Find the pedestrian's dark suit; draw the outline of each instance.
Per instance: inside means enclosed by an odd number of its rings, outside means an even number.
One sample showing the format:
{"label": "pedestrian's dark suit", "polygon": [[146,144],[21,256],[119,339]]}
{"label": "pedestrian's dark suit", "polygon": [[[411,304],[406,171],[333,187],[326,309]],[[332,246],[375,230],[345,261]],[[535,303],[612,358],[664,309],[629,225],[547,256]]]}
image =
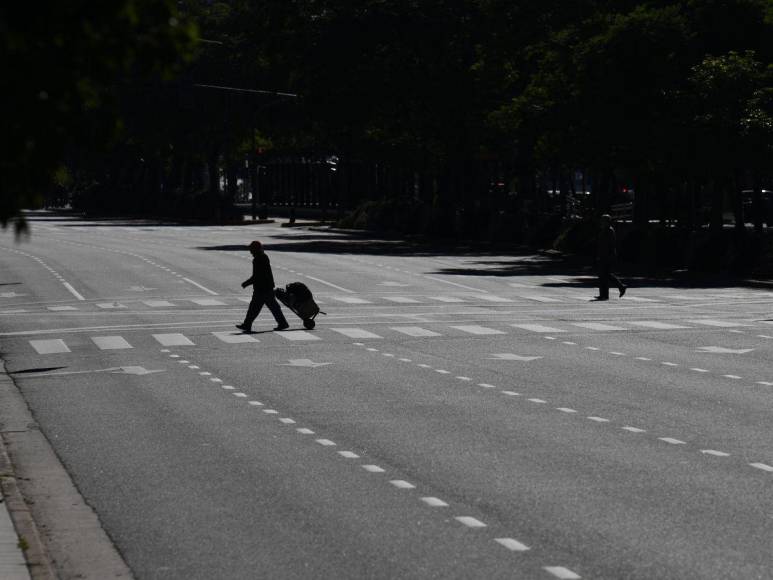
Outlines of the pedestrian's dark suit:
{"label": "pedestrian's dark suit", "polygon": [[609,290],[611,280],[623,295],[625,286],[613,272],[617,260],[616,237],[614,228],[610,225],[601,228],[599,235],[597,250],[597,262],[599,285],[599,299],[604,300],[609,299]]}
{"label": "pedestrian's dark suit", "polygon": [[242,283],[242,287],[253,286],[253,296],[248,309],[243,326],[249,329],[259,314],[264,304],[268,307],[280,327],[286,327],[288,324],[274,295],[274,280],[269,258],[264,252],[253,257],[253,272],[251,277]]}

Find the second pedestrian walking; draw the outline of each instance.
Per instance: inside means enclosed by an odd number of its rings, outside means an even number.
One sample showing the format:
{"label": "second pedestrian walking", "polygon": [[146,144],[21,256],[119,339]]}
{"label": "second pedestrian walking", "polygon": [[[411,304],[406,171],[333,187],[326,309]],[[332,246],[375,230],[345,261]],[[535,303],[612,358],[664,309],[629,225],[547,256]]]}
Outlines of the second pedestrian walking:
{"label": "second pedestrian walking", "polygon": [[259,314],[264,304],[268,307],[275,319],[277,324],[274,330],[279,331],[287,329],[289,325],[276,299],[274,292],[275,284],[269,258],[264,252],[261,242],[255,240],[249,244],[248,248],[253,257],[253,267],[252,276],[241,284],[243,289],[252,284],[253,288],[253,295],[243,323],[235,326],[247,333],[252,331],[252,324]]}
{"label": "second pedestrian walking", "polygon": [[627,287],[613,272],[616,265],[617,256],[616,239],[616,234],[609,214],[603,214],[601,218],[597,249],[597,262],[599,293],[595,300],[609,300],[609,292],[610,280],[618,287],[620,298],[625,294]]}

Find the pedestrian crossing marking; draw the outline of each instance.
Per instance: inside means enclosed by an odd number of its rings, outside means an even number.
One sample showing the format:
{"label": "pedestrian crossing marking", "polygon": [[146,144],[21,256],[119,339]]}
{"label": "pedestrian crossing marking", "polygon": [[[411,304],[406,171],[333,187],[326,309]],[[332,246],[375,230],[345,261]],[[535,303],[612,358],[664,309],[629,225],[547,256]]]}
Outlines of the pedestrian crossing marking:
{"label": "pedestrian crossing marking", "polygon": [[404,304],[418,304],[422,302],[413,298],[406,297],[394,296],[390,297],[384,296],[384,300],[385,299],[392,302]]}
{"label": "pedestrian crossing marking", "polygon": [[396,331],[407,335],[413,337],[432,337],[441,336],[441,334],[421,327],[415,326],[402,326],[398,327],[389,327]]}
{"label": "pedestrian crossing marking", "polygon": [[512,302],[512,300],[494,295],[486,294],[481,294],[476,296],[478,299],[486,301],[499,303]]}
{"label": "pedestrian crossing marking", "polygon": [[287,331],[278,333],[281,337],[291,341],[309,341],[320,340],[319,337],[304,331],[296,330],[298,331]]}
{"label": "pedestrian crossing marking", "polygon": [[90,338],[100,350],[108,350],[129,349],[133,348],[122,336],[96,336]]}
{"label": "pedestrian crossing marking", "polygon": [[169,333],[165,334],[153,334],[152,336],[163,346],[191,346],[195,344],[182,334],[178,333]]}
{"label": "pedestrian crossing marking", "polygon": [[29,343],[35,349],[38,354],[50,354],[71,352],[62,339],[49,339],[45,340],[30,340]]}
{"label": "pedestrian crossing marking", "polygon": [[511,324],[513,327],[531,331],[541,333],[559,333],[566,332],[565,330],[538,324]]}
{"label": "pedestrian crossing marking", "polygon": [[225,306],[225,303],[219,300],[210,298],[203,298],[199,299],[190,299],[192,303],[202,306]]}
{"label": "pedestrian crossing marking", "polygon": [[141,302],[150,307],[172,307],[175,305],[169,301],[165,300],[149,300]]}
{"label": "pedestrian crossing marking", "polygon": [[499,330],[481,326],[477,325],[461,325],[459,326],[450,326],[452,328],[465,332],[476,335],[498,335],[505,334],[505,332]]}
{"label": "pedestrian crossing marking", "polygon": [[227,331],[219,331],[211,333],[223,342],[229,344],[256,343],[260,341],[246,333]]}
{"label": "pedestrian crossing marking", "polygon": [[367,300],[361,298],[345,296],[334,296],[333,298],[338,301],[350,304],[371,304],[371,302]]}
{"label": "pedestrian crossing marking", "polygon": [[114,302],[110,302],[108,303],[97,303],[97,306],[102,309],[123,309],[127,308],[126,305],[120,303]]}
{"label": "pedestrian crossing marking", "polygon": [[456,297],[444,296],[429,296],[428,299],[445,303],[462,303],[466,300]]}
{"label": "pedestrian crossing marking", "polygon": [[589,323],[572,323],[572,325],[592,330],[605,331],[618,331],[625,330],[624,328],[607,324],[599,323],[587,322]]}
{"label": "pedestrian crossing marking", "polygon": [[736,327],[741,326],[749,326],[746,324],[729,321],[718,320],[708,319],[696,319],[696,320],[687,321],[691,323],[709,326],[715,327],[728,328]]}
{"label": "pedestrian crossing marking", "polygon": [[522,295],[521,298],[547,303],[558,303],[562,302],[562,300],[554,298],[541,295]]}
{"label": "pedestrian crossing marking", "polygon": [[376,334],[363,329],[357,328],[331,328],[330,330],[341,334],[350,338],[359,339],[370,338],[374,338],[378,339],[383,337]]}
{"label": "pedestrian crossing marking", "polygon": [[73,311],[78,310],[76,307],[72,306],[50,306],[46,308],[51,311]]}
{"label": "pedestrian crossing marking", "polygon": [[629,325],[630,324],[647,328],[667,330],[665,329],[686,329],[690,327],[654,321],[629,321]]}
{"label": "pedestrian crossing marking", "polygon": [[642,302],[655,303],[660,302],[659,300],[648,298],[633,296],[624,296],[623,300],[629,301]]}

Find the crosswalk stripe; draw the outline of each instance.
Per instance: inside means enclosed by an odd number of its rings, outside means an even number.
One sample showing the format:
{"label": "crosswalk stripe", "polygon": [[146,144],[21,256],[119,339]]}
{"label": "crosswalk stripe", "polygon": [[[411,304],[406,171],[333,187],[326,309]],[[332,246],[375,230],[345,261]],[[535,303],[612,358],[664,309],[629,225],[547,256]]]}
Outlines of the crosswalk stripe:
{"label": "crosswalk stripe", "polygon": [[462,303],[466,301],[460,298],[447,296],[428,296],[428,299],[441,302],[448,303]]}
{"label": "crosswalk stripe", "polygon": [[170,301],[164,300],[147,300],[141,302],[150,307],[173,307],[174,305]]}
{"label": "crosswalk stripe", "polygon": [[62,339],[50,339],[46,340],[30,340],[29,343],[35,349],[38,354],[50,354],[71,352]]}
{"label": "crosswalk stripe", "polygon": [[167,334],[153,334],[152,336],[163,346],[188,346],[195,344],[182,334],[178,333],[169,333]]}
{"label": "crosswalk stripe", "polygon": [[556,303],[563,302],[559,299],[558,299],[541,295],[521,295],[522,298],[536,301],[540,302],[551,303]]}
{"label": "crosswalk stripe", "polygon": [[536,324],[511,324],[513,327],[531,331],[541,333],[561,333],[566,331],[564,330],[544,325]]}
{"label": "crosswalk stripe", "polygon": [[330,328],[334,331],[350,338],[360,339],[367,338],[383,338],[376,334],[363,329],[357,328],[340,328]]}
{"label": "crosswalk stripe", "polygon": [[512,302],[512,300],[505,298],[493,295],[487,294],[480,294],[475,297],[478,299],[491,302],[501,303],[508,302]]}
{"label": "crosswalk stripe", "polygon": [[476,335],[498,335],[505,334],[505,332],[498,330],[486,327],[475,325],[462,325],[460,326],[450,326],[452,328],[465,332]]}
{"label": "crosswalk stripe", "polygon": [[361,298],[345,296],[335,296],[334,299],[344,303],[353,304],[371,304],[371,302],[367,300]]}
{"label": "crosswalk stripe", "polygon": [[226,304],[221,301],[216,299],[206,298],[202,298],[200,299],[190,299],[192,303],[202,306],[223,306]]}
{"label": "crosswalk stripe", "polygon": [[127,308],[126,305],[119,303],[115,302],[111,302],[109,303],[97,303],[97,306],[102,309],[122,309]]}
{"label": "crosswalk stripe", "polygon": [[599,323],[587,322],[589,323],[570,323],[574,326],[585,328],[592,330],[605,331],[618,331],[625,330],[624,328],[607,324]]}
{"label": "crosswalk stripe", "polygon": [[441,334],[421,327],[413,326],[401,326],[397,327],[389,327],[398,332],[414,337],[432,337],[441,336]]}
{"label": "crosswalk stripe", "polygon": [[76,307],[72,306],[50,306],[46,308],[51,311],[73,311],[78,310]]}
{"label": "crosswalk stripe", "polygon": [[96,336],[90,338],[97,346],[101,350],[106,350],[129,349],[133,348],[123,337],[119,336]]}
{"label": "crosswalk stripe", "polygon": [[746,324],[729,321],[706,319],[698,319],[694,320],[689,320],[688,322],[707,326],[727,328],[743,326],[749,326]]}
{"label": "crosswalk stripe", "polygon": [[421,301],[411,298],[407,297],[393,296],[387,297],[389,296],[384,296],[384,300],[385,299],[392,302],[404,304],[419,304]]}
{"label": "crosswalk stripe", "polygon": [[642,327],[656,329],[685,329],[690,327],[654,321],[628,321],[629,324]]}
{"label": "crosswalk stripe", "polygon": [[662,302],[659,300],[635,296],[624,296],[623,300],[639,302],[644,302],[653,303]]}
{"label": "crosswalk stripe", "polygon": [[220,340],[228,344],[251,343],[259,342],[258,339],[246,334],[240,332],[224,331],[218,331],[211,333]]}
{"label": "crosswalk stripe", "polygon": [[278,333],[281,337],[291,341],[309,341],[320,340],[319,337],[305,331],[295,330],[293,331],[287,331]]}

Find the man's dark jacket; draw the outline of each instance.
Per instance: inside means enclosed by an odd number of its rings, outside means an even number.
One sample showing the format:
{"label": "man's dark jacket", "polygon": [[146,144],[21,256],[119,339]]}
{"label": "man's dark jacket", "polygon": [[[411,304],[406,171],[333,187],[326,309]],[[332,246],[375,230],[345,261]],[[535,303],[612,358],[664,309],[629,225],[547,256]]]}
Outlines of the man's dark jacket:
{"label": "man's dark jacket", "polygon": [[269,258],[266,254],[261,254],[253,259],[253,273],[251,277],[243,283],[245,287],[252,284],[254,293],[273,292],[275,285]]}

